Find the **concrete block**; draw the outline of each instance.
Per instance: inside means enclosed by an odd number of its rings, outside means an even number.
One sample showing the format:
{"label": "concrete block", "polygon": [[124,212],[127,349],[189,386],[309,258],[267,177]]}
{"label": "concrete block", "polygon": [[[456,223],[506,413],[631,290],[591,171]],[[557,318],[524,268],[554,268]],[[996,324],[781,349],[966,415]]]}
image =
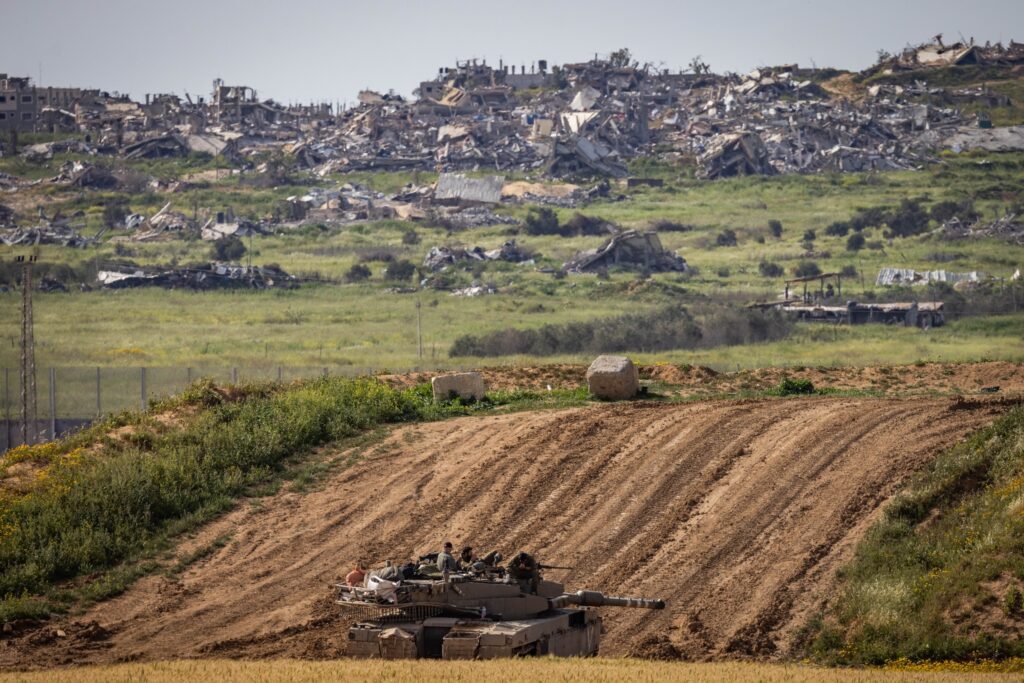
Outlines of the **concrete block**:
{"label": "concrete block", "polygon": [[479,372],[465,372],[436,376],[432,380],[433,397],[435,401],[449,400],[454,396],[464,399],[482,400],[486,392],[486,385]]}
{"label": "concrete block", "polygon": [[639,378],[637,369],[630,359],[622,356],[602,355],[593,361],[587,371],[586,376],[590,392],[595,396],[602,399],[613,400],[629,399],[634,397],[639,390]]}

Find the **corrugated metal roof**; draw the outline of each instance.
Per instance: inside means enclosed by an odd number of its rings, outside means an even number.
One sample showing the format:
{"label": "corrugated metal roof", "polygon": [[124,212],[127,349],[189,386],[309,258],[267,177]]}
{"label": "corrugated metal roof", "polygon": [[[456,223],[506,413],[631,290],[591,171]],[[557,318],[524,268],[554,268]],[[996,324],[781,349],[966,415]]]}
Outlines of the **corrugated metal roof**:
{"label": "corrugated metal roof", "polygon": [[437,200],[455,200],[485,203],[499,203],[501,198],[501,191],[504,185],[504,179],[500,176],[488,176],[481,178],[471,178],[461,174],[444,173],[439,176],[434,195]]}

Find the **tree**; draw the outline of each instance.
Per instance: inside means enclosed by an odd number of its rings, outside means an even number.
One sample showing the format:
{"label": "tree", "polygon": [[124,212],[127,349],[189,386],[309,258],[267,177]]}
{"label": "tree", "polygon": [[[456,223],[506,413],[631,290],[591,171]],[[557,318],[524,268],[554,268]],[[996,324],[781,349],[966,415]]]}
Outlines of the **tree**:
{"label": "tree", "polygon": [[355,264],[346,272],[345,277],[346,282],[353,283],[363,282],[370,278],[372,274],[371,270],[366,265],[359,263]]}
{"label": "tree", "polygon": [[710,65],[702,61],[702,56],[699,54],[692,58],[689,64],[689,68],[695,75],[710,74]]}
{"label": "tree", "polygon": [[549,207],[531,208],[525,219],[525,228],[528,235],[551,235],[560,233],[560,227],[558,217],[555,211]]}
{"label": "tree", "polygon": [[845,236],[849,233],[851,226],[849,222],[842,221],[838,221],[832,223],[826,227],[825,231],[826,235],[835,236]]}
{"label": "tree", "polygon": [[403,259],[394,261],[388,264],[384,272],[385,278],[392,281],[401,282],[405,282],[411,279],[414,275],[416,271],[414,264],[407,260]]}
{"label": "tree", "polygon": [[232,235],[220,238],[213,242],[211,257],[217,261],[239,261],[246,252],[246,248],[241,239]]}
{"label": "tree", "polygon": [[846,247],[847,251],[858,251],[865,246],[866,239],[862,233],[856,232],[851,234],[847,240]]}
{"label": "tree", "polygon": [[794,275],[797,277],[813,277],[821,274],[821,270],[817,263],[810,261],[801,261],[794,269]]}
{"label": "tree", "polygon": [[632,60],[632,55],[629,49],[624,47],[611,53],[609,57],[609,62],[612,67],[621,68],[629,66]]}
{"label": "tree", "polygon": [[737,246],[737,237],[735,231],[731,229],[726,229],[720,233],[716,238],[716,242],[717,246]]}
{"label": "tree", "polygon": [[111,228],[121,227],[128,214],[126,205],[121,201],[111,201],[105,205],[103,212],[103,221],[105,225]]}

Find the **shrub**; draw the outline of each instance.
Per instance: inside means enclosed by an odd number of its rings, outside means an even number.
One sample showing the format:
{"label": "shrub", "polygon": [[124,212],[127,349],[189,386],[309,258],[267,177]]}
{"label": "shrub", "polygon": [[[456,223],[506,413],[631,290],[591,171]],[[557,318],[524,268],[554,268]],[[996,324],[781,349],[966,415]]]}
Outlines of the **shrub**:
{"label": "shrub", "polygon": [[849,233],[851,226],[849,222],[844,222],[840,221],[838,222],[834,222],[827,226],[825,230],[825,234],[831,236],[845,236]]}
{"label": "shrub", "polygon": [[933,205],[930,210],[930,217],[938,223],[945,223],[953,218],[957,218],[962,221],[970,223],[976,220],[980,217],[979,213],[975,210],[973,200],[967,199],[959,202],[955,201],[945,201],[939,202]]}
{"label": "shrub", "polygon": [[929,223],[929,216],[917,199],[903,199],[899,207],[887,216],[886,223],[889,229],[885,234],[886,237],[904,237],[916,235],[927,230]]}
{"label": "shrub", "polygon": [[782,396],[795,395],[801,395],[812,394],[816,391],[811,380],[807,379],[796,379],[787,377],[783,379],[777,389],[777,393]]}
{"label": "shrub", "polygon": [[112,228],[123,227],[123,223],[128,214],[128,210],[126,204],[122,201],[110,201],[104,206],[103,215],[103,222],[105,226]]}
{"label": "shrub", "polygon": [[848,238],[846,244],[846,250],[855,252],[860,250],[865,247],[866,239],[862,233],[853,233]]}
{"label": "shrub", "polygon": [[727,267],[719,267],[716,272],[717,276],[721,278],[728,278],[731,273],[730,269]]}
{"label": "shrub", "polygon": [[390,262],[385,269],[384,274],[385,278],[392,281],[401,282],[409,281],[416,274],[416,266],[407,260],[403,259]]}
{"label": "shrub", "polygon": [[780,238],[783,232],[783,227],[782,222],[776,219],[772,219],[768,221],[768,227],[771,234],[776,238]]}
{"label": "shrub", "polygon": [[536,207],[530,209],[524,221],[526,233],[530,235],[556,235],[560,234],[560,227],[558,217],[555,211],[548,207]]}
{"label": "shrub", "polygon": [[246,248],[241,239],[234,236],[225,236],[214,241],[211,251],[211,256],[213,260],[231,262],[240,260],[246,252]]}
{"label": "shrub", "polygon": [[415,230],[411,228],[403,232],[402,239],[402,244],[410,246],[419,244],[421,240],[420,236]]}
{"label": "shrub", "polygon": [[509,328],[481,335],[465,335],[456,339],[449,352],[450,357],[523,355],[544,356],[585,353],[590,354],[618,351],[650,352],[684,348],[706,347],[780,339],[786,336],[792,327],[791,321],[774,311],[767,312],[718,306],[700,310],[700,318],[682,306],[672,306],[651,312],[630,314],[612,318],[584,322],[546,325],[537,329]]}
{"label": "shrub", "polygon": [[846,265],[841,269],[840,274],[842,277],[851,278],[858,276],[858,272],[854,265]]}
{"label": "shrub", "polygon": [[775,263],[762,260],[759,264],[758,269],[760,274],[765,277],[773,277],[771,278],[781,277],[784,273],[784,268],[781,266]]}
{"label": "shrub", "polygon": [[687,232],[693,230],[693,226],[665,219],[661,219],[650,224],[649,229],[658,232]]}
{"label": "shrub", "polygon": [[595,236],[608,234],[608,229],[609,223],[601,218],[587,216],[581,213],[577,213],[557,231],[564,236]]}
{"label": "shrub", "polygon": [[363,282],[369,279],[372,274],[371,270],[365,265],[360,263],[356,263],[345,274],[344,278],[346,282],[353,283]]}
{"label": "shrub", "polygon": [[797,277],[810,277],[820,275],[822,272],[817,263],[812,261],[801,261],[793,270],[793,274]]}
{"label": "shrub", "polygon": [[736,246],[738,242],[735,231],[731,229],[726,229],[717,235],[716,240],[716,245],[721,247],[732,246]]}
{"label": "shrub", "polygon": [[802,242],[813,242],[816,238],[816,233],[813,229],[809,229],[805,231]]}

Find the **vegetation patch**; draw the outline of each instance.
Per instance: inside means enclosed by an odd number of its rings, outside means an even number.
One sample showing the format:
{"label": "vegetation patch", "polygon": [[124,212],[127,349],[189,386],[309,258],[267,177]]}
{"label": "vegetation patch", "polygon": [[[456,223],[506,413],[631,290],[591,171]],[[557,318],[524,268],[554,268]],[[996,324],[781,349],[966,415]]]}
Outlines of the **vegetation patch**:
{"label": "vegetation patch", "polygon": [[878,665],[893,662],[982,661],[1024,657],[1024,616],[1019,595],[1024,585],[1024,408],[1016,407],[991,426],[937,458],[932,465],[886,508],[884,515],[859,545],[854,561],[841,573],[843,585],[835,604],[814,626],[810,649],[817,658],[830,663]]}

